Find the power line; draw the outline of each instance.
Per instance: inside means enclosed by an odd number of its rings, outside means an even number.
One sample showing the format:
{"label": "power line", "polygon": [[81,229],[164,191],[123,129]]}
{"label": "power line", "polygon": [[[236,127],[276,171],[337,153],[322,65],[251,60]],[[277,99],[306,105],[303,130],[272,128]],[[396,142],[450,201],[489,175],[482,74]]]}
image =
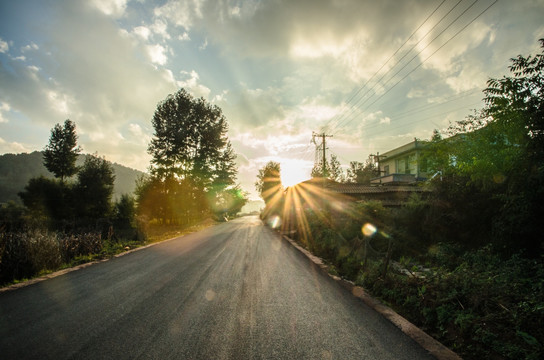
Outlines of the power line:
{"label": "power line", "polygon": [[[435,13],[444,3],[447,0],[443,0],[432,12],[404,42],[382,65],[355,93],[346,101],[346,104],[349,104],[367,85],[389,62],[408,42]],[[323,126],[323,131],[334,119],[338,116],[336,116],[331,119]],[[458,4],[463,0],[460,0]],[[395,64],[393,67],[397,65]],[[398,65],[398,60],[397,63]]]}
{"label": "power line", "polygon": [[[344,115],[344,118],[352,114],[357,107],[360,101],[364,99],[364,97],[380,83],[382,79],[392,71],[398,65],[402,62],[407,55],[411,53],[413,49],[417,47],[427,36],[430,33],[459,5],[463,0],[460,0],[436,22],[434,26],[429,29],[420,40],[416,43],[387,71],[374,83],[374,85],[365,92],[354,105],[351,106],[351,111],[348,115],[341,114],[340,119]],[[418,30],[427,22],[430,16],[418,27]],[[444,1],[433,11],[432,15],[441,7]],[[415,57],[410,60],[401,70],[405,68],[419,53]],[[339,127],[343,120],[337,123],[334,127]],[[436,38],[436,37],[428,43],[428,47]],[[405,43],[418,31],[416,30]],[[361,89],[362,90],[370,80],[365,83]],[[400,48],[394,53],[396,54]],[[375,73],[371,79],[376,75]],[[448,27],[451,26],[452,22]],[[480,1],[476,0],[475,2]],[[370,98],[373,96],[372,94]]]}
{"label": "power line", "polygon": [[[419,68],[435,54],[440,50],[458,35],[463,31],[477,19],[481,16],[495,4],[499,1],[496,0],[486,8],[475,17],[468,23],[464,26],[445,42],[426,58],[399,80],[392,86],[376,99],[363,110],[367,110],[371,106],[381,99],[386,95],[401,82]],[[355,119],[353,118],[342,126],[345,126],[352,122]],[[426,48],[425,48],[413,57],[410,62]],[[388,81],[388,82],[395,76],[400,72],[396,72]],[[467,8],[461,15],[457,17],[455,21],[469,9]],[[433,39],[433,41],[444,32],[443,30],[438,36]],[[475,4],[479,0],[476,0],[471,6]],[[451,26],[451,24],[447,27]]]}

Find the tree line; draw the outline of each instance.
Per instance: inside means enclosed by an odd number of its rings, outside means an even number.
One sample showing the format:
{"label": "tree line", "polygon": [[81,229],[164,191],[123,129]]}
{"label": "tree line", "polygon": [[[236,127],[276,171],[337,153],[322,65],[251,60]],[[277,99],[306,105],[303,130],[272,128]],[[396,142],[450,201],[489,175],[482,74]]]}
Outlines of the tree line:
{"label": "tree line", "polygon": [[116,201],[112,200],[115,177],[111,164],[96,154],[86,156],[82,166],[76,166],[76,161],[81,152],[75,123],[70,120],[52,127],[50,138],[43,152],[43,164],[55,178],[37,177],[31,178],[19,195],[23,204],[23,208],[12,202],[0,207],[0,283],[22,277],[30,276],[45,269],[53,269],[79,256],[105,256],[110,249],[121,250],[130,242],[145,242],[148,226],[161,225],[186,227],[210,217],[223,221],[236,215],[247,201],[247,196],[236,182],[237,171],[235,161],[236,155],[227,136],[228,123],[220,108],[207,102],[203,98],[195,99],[184,88],[159,103],[152,120],[154,133],[147,150],[152,157],[149,173],[137,179],[135,194],[124,194]]}

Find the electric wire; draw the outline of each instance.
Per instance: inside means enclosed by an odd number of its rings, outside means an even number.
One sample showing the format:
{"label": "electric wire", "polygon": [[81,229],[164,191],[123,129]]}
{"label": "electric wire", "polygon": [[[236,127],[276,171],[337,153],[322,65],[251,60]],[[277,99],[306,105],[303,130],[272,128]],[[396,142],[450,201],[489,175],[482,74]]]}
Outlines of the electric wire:
{"label": "electric wire", "polygon": [[[424,34],[420,40],[416,43],[387,71],[375,82],[373,86],[366,91],[351,107],[351,111],[348,115],[342,114],[340,118],[344,117],[345,118],[352,114],[358,107],[359,104],[369,92],[375,88],[383,79],[386,76],[396,68],[404,59],[409,54],[427,37],[427,35],[431,33],[463,0],[460,0],[444,15]],[[435,9],[431,15],[432,15],[441,7],[444,1]],[[427,22],[430,16],[418,27],[418,30]],[[344,119],[335,125],[333,129],[340,126]],[[404,66],[401,70],[405,68],[419,53]],[[426,45],[429,46],[436,38],[432,40]],[[416,30],[405,43],[418,31]],[[361,89],[362,90],[366,85],[369,81],[368,80]],[[394,54],[398,53],[399,48]],[[376,73],[371,77],[373,78]],[[476,2],[480,0],[476,0]]]}
{"label": "electric wire", "polygon": [[[423,26],[436,12],[447,0],[442,0],[442,1],[422,23],[418,27],[404,42],[382,65],[354,94],[346,101],[346,104],[349,104],[374,78],[396,55],[408,42]],[[325,132],[327,126],[336,119],[337,115],[328,121],[321,129]],[[462,1],[460,0],[458,4]],[[397,65],[395,64],[393,67]]]}
{"label": "electric wire", "polygon": [[[381,95],[366,107],[363,111],[365,111],[385,96],[400,83],[415,71],[418,69],[434,55],[446,45],[463,31],[486,12],[494,5],[499,1],[496,0],[492,3],[459,30],[451,37],[433,52],[405,75]],[[356,118],[351,119],[342,126],[346,126],[352,122]],[[390,80],[399,73],[397,72]],[[463,14],[467,11],[465,10]],[[476,0],[472,5],[477,1]],[[416,56],[420,54],[418,53]]]}

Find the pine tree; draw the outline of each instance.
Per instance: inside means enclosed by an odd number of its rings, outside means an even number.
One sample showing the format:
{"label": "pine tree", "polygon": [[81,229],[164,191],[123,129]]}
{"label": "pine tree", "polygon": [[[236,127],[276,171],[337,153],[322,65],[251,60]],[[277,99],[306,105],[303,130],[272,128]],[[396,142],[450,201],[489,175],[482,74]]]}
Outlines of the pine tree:
{"label": "pine tree", "polygon": [[59,123],[55,125],[51,132],[49,143],[44,150],[44,164],[47,169],[63,182],[64,182],[65,178],[72,176],[77,172],[76,160],[81,150],[77,145],[77,140],[78,138],[75,129],[75,123],[69,120],[65,120],[63,128]]}

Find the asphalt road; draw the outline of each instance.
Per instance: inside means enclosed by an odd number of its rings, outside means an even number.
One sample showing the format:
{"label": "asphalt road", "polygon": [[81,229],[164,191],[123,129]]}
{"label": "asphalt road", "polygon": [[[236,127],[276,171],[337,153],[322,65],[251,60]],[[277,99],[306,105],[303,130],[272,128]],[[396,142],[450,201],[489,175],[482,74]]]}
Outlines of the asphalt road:
{"label": "asphalt road", "polygon": [[294,248],[254,217],[246,217],[217,226],[23,288],[0,293],[0,358],[5,359],[420,359],[431,358],[422,348],[382,317],[322,273]]}

